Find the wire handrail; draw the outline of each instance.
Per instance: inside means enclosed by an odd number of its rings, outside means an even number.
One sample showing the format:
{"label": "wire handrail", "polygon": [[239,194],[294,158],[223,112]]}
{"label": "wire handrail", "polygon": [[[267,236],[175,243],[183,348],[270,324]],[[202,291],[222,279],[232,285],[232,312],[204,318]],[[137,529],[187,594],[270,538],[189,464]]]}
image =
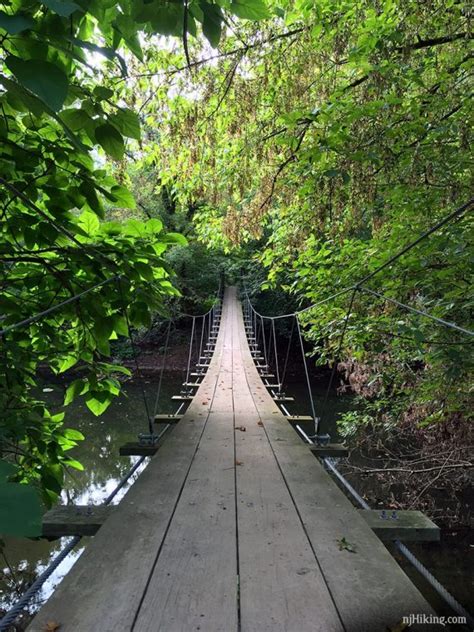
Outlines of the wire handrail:
{"label": "wire handrail", "polygon": [[470,336],[474,336],[474,331],[469,330],[449,321],[434,316],[428,312],[414,308],[406,304],[381,294],[364,286],[368,281],[397,260],[422,241],[431,235],[452,220],[458,218],[474,205],[474,198],[471,198],[468,202],[457,208],[396,253],[372,272],[353,284],[321,300],[316,302],[305,308],[287,314],[270,316],[264,315],[257,311],[251,302],[247,289],[244,287],[244,292],[250,308],[255,314],[261,318],[273,321],[279,319],[283,319],[293,317],[297,317],[301,314],[311,310],[338,297],[351,291],[361,291],[369,293],[385,301],[391,302],[400,307],[432,320],[449,328],[454,329]]}

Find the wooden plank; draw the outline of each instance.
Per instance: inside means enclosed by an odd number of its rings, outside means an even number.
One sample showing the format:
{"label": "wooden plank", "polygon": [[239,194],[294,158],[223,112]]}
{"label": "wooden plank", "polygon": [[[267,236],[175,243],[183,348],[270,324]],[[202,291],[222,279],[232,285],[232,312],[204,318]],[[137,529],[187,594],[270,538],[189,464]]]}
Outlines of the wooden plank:
{"label": "wooden plank", "polygon": [[285,418],[289,423],[296,424],[306,422],[313,422],[314,420],[315,419],[311,416],[301,415],[289,415],[285,416]]}
{"label": "wooden plank", "polygon": [[100,628],[101,632],[123,632],[132,628],[134,618],[153,566],[154,560],[162,542],[171,514],[175,506],[201,434],[205,418],[196,413],[192,424],[183,420],[162,446],[159,459],[153,459],[124,497],[119,506],[102,527],[50,599],[34,618],[28,629],[29,632],[44,632],[49,621],[61,621],[61,632],[88,632]]}
{"label": "wooden plank", "polygon": [[206,632],[238,632],[237,592],[238,588],[235,520],[234,452],[232,416],[220,413],[210,413],[209,420],[191,469],[178,506],[171,522],[168,534],[158,558],[134,627],[137,632],[174,631],[190,631],[200,629]]}
{"label": "wooden plank", "polygon": [[223,314],[224,327],[220,341],[222,352],[214,356],[212,372],[218,367],[217,388],[213,394],[211,404],[212,409],[179,502],[170,524],[168,534],[159,555],[134,626],[137,632],[149,632],[159,630],[170,632],[186,632],[199,629],[208,632],[238,632],[238,589],[235,499],[235,468],[232,384],[232,355],[229,351],[230,327],[226,325],[229,315],[225,307]]}
{"label": "wooden plank", "polygon": [[273,400],[278,402],[279,401],[285,402],[288,401],[294,401],[294,397],[283,395],[273,395],[272,398]]}
{"label": "wooden plank", "polygon": [[382,541],[392,541],[396,539],[406,541],[440,541],[440,531],[439,527],[420,511],[412,510],[403,510],[399,511],[387,510],[359,510],[359,512],[370,527]]}
{"label": "wooden plank", "polygon": [[194,397],[193,395],[175,395],[171,397],[172,400],[177,401],[185,402],[188,401],[192,401]]}
{"label": "wooden plank", "polygon": [[115,508],[112,506],[98,505],[100,506],[76,505],[58,505],[45,513],[42,519],[42,537],[52,538],[68,536],[92,536],[96,534],[99,529]]}
{"label": "wooden plank", "polygon": [[330,443],[326,445],[313,445],[309,446],[310,451],[316,456],[320,458],[327,457],[333,457],[337,458],[346,457],[349,455],[349,451],[347,447],[342,444]]}
{"label": "wooden plank", "polygon": [[[234,290],[227,290],[216,349],[204,378],[186,413],[131,489],[94,538],[48,603],[41,609],[28,630],[42,632],[50,621],[58,621],[62,632],[143,632],[190,632],[199,629],[203,632],[306,632],[313,631],[380,632],[397,624],[410,613],[433,614],[431,610],[374,533],[290,426],[263,385],[250,353]],[[357,549],[354,554],[339,545],[343,537]],[[240,625],[239,620],[238,569],[240,573]],[[417,629],[432,630],[429,625]]]}
{"label": "wooden plank", "polygon": [[200,382],[185,382],[181,384],[185,387],[191,388],[195,388],[200,386]]}
{"label": "wooden plank", "polygon": [[200,403],[201,398],[212,398],[217,386],[218,371],[215,364],[208,372],[198,391],[198,400],[192,402],[181,421],[160,447],[160,457],[151,461],[88,546],[49,600],[40,610],[28,628],[28,632],[44,632],[49,621],[58,621],[61,625],[61,632],[88,632],[99,629],[103,632],[127,632],[132,629],[135,617],[165,535],[199,444],[208,414]]}
{"label": "wooden plank", "polygon": [[286,486],[282,477],[263,428],[258,426],[256,421],[248,424],[248,414],[236,418],[236,427],[245,423],[247,428],[246,432],[236,432],[236,456],[241,465],[237,469],[241,624],[242,632],[319,632],[342,631],[343,627]]}
{"label": "wooden plank", "polygon": [[154,445],[150,445],[142,444],[138,442],[129,442],[119,447],[119,454],[122,456],[154,456],[159,448],[158,443]]}
{"label": "wooden plank", "polygon": [[157,414],[154,418],[154,423],[161,424],[173,424],[177,423],[180,419],[182,419],[184,415],[180,414]]}
{"label": "wooden plank", "polygon": [[[346,630],[353,632],[378,632],[395,626],[406,616],[414,612],[433,615],[433,610],[410,581],[350,502],[288,424],[282,423],[285,419],[268,392],[261,389],[261,381],[250,354],[244,350],[244,364],[247,380],[255,403],[279,466],[303,522],[308,537]],[[356,553],[351,552],[340,545],[343,538],[355,547]],[[436,629],[428,626],[413,626],[414,630]]]}

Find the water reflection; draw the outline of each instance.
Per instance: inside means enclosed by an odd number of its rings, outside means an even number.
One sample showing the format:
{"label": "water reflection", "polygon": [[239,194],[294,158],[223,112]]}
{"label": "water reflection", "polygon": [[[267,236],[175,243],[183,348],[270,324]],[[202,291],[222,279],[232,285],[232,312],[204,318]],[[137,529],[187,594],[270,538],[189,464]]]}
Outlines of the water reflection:
{"label": "water reflection", "polygon": [[[126,442],[136,440],[138,433],[148,431],[142,389],[139,383],[130,380],[124,387],[124,392],[101,417],[95,417],[82,402],[73,402],[67,409],[67,426],[81,431],[87,438],[71,451],[71,456],[84,464],[84,471],[70,470],[65,479],[65,486],[60,503],[78,505],[101,504],[117,486],[136,461],[137,457],[119,457],[119,447]],[[0,556],[0,611],[11,607],[49,563],[69,542],[70,538],[62,538],[54,541],[21,539],[5,537],[4,557]],[[30,611],[35,611],[50,595],[78,558],[87,544],[87,538],[83,538],[77,547],[58,567],[31,603]],[[172,373],[164,376],[158,412],[173,413],[177,405],[169,398],[177,392],[181,379],[181,374]],[[61,410],[65,384],[45,384],[43,395],[54,412]],[[151,379],[144,382],[145,392],[150,411],[154,410],[157,380]],[[114,498],[111,504],[117,504],[146,465],[146,460]]]}

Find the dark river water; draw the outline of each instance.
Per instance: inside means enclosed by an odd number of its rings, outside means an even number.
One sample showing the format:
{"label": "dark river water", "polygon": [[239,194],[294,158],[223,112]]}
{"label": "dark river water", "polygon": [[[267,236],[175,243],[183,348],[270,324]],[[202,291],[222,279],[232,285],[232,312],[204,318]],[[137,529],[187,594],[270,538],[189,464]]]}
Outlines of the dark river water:
{"label": "dark river water", "polygon": [[[117,399],[101,417],[94,417],[83,403],[74,402],[67,410],[68,421],[67,426],[79,429],[87,437],[71,454],[85,466],[84,472],[74,470],[67,478],[62,500],[63,504],[100,504],[115,487],[136,460],[136,457],[120,457],[118,451],[123,443],[136,440],[138,432],[146,432],[146,418],[143,396],[144,390],[152,412],[158,380],[151,378],[140,381],[129,381],[124,388],[124,394]],[[4,555],[0,554],[0,609],[8,609],[67,542],[66,538],[54,541],[5,538]],[[468,542],[454,542],[443,539],[441,543],[419,544],[409,547],[466,608],[472,607],[474,591],[472,556],[474,549]],[[350,410],[354,400],[350,395],[338,396],[332,392],[325,408],[320,410],[325,392],[325,384],[313,386],[313,395],[318,415],[323,412],[319,432],[329,432],[333,439],[337,438],[336,421],[339,413]],[[83,538],[78,546],[45,583],[31,606],[32,613],[45,601],[87,545],[87,538]],[[178,406],[169,398],[178,391],[183,376],[175,372],[164,376],[158,412],[172,413]],[[306,384],[292,382],[286,389],[287,394],[295,397],[295,401],[286,404],[290,414],[311,414]],[[436,595],[403,560],[399,560],[415,582],[440,613],[451,614]],[[63,384],[44,384],[45,395],[54,411],[61,408],[64,390]],[[313,424],[301,424],[309,435],[314,431]],[[125,492],[125,487],[113,501],[118,502]]]}

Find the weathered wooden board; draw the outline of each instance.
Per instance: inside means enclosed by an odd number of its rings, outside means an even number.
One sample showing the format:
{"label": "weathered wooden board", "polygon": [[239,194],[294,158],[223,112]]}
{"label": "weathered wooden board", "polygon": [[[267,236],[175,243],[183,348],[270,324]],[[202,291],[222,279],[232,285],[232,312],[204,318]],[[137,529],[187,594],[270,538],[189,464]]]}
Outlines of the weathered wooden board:
{"label": "weathered wooden board", "polygon": [[214,358],[204,379],[185,415],[161,447],[159,457],[151,459],[150,463],[97,534],[50,599],[41,609],[28,628],[29,632],[43,632],[49,622],[54,621],[61,625],[61,632],[89,632],[98,628],[103,632],[129,632],[132,628],[157,558],[174,512],[185,484],[208,418],[208,408],[201,405],[201,398],[211,401],[217,387],[218,365]]}
{"label": "weathered wooden board", "polygon": [[149,445],[143,444],[139,442],[129,442],[119,447],[119,454],[122,456],[154,456],[157,452],[159,448],[159,444]]}
{"label": "weathered wooden board", "polygon": [[258,425],[258,414],[251,422],[246,415],[236,418],[236,427],[246,422],[246,433],[236,431],[236,453],[239,464],[237,468],[237,482],[241,625],[242,632],[283,632],[289,630],[301,632],[320,632],[342,631],[343,627],[290,495],[282,477],[263,428]]}
{"label": "weathered wooden board", "polygon": [[327,457],[338,457],[336,458],[346,457],[349,455],[349,451],[347,447],[342,444],[330,443],[326,445],[313,445],[309,446],[310,451],[316,456],[320,458]]}
{"label": "weathered wooden board", "polygon": [[[65,580],[29,626],[30,632],[42,632],[51,620],[61,625],[61,632],[152,632],[280,632],[333,631],[358,632],[381,632],[400,623],[403,615],[433,612],[362,517],[287,422],[260,379],[249,349],[235,290],[227,290],[216,348],[203,379],[186,413],[136,482],[97,533]],[[355,554],[340,545],[343,539],[354,547]]]}
{"label": "weathered wooden board", "polygon": [[312,416],[302,415],[288,415],[290,416],[285,416],[286,421],[291,422],[289,423],[296,424],[306,422],[311,422],[315,420]]}
{"label": "weathered wooden board", "polygon": [[179,420],[183,418],[183,414],[157,414],[154,418],[154,422],[158,424],[173,424],[178,422]]}
{"label": "weathered wooden board", "polygon": [[232,415],[211,412],[197,453],[192,465],[177,508],[172,518],[167,536],[160,551],[134,627],[137,632],[205,630],[210,632],[227,631],[236,631],[238,623],[237,594],[238,588],[235,513],[234,450]]}
{"label": "weathered wooden board", "polygon": [[439,527],[420,511],[408,510],[402,511],[384,510],[358,510],[369,526],[380,539],[386,541],[400,540],[405,541],[440,541],[440,531]]}
{"label": "weathered wooden board", "polygon": [[45,513],[42,519],[42,536],[48,538],[79,535],[80,536],[92,536],[96,534],[99,529],[114,510],[114,506],[108,506],[102,505],[98,506],[78,505],[59,505],[54,507]]}
{"label": "weathered wooden board", "polygon": [[[379,632],[401,623],[402,617],[414,612],[433,614],[433,610],[404,573],[381,542],[370,529],[364,520],[290,426],[284,423],[284,417],[267,391],[261,391],[261,381],[250,354],[243,353],[247,381],[266,432],[286,484],[297,508],[308,537],[345,628],[353,632]],[[343,538],[356,549],[355,554],[343,547]],[[414,630],[427,630],[431,626],[413,626]]]}

